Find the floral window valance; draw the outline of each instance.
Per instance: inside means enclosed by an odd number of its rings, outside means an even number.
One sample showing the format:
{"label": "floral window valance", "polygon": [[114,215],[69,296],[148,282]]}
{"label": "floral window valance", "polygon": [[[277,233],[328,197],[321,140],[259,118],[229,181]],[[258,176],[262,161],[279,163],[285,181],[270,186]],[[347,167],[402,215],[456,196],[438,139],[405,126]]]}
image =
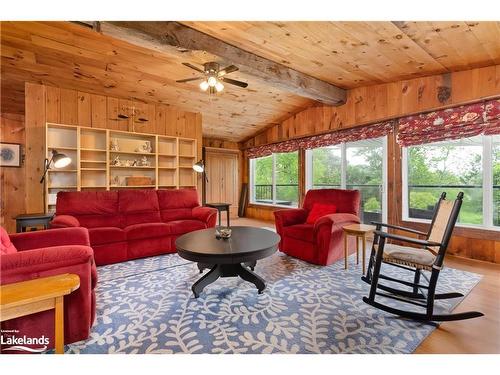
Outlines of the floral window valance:
{"label": "floral window valance", "polygon": [[490,101],[485,104],[485,121],[487,124],[485,131],[485,134],[490,135],[496,134],[500,134],[500,99]]}
{"label": "floral window valance", "polygon": [[395,125],[398,125],[397,143],[402,147],[447,140],[465,138],[483,134],[489,135],[500,134],[500,98],[483,102],[415,115],[403,117],[396,120],[372,125],[341,130],[325,134],[260,146],[248,149],[247,154],[249,158],[268,156],[274,153],[292,152],[301,149],[310,149],[329,146],[345,142],[382,137],[386,135],[394,129]]}
{"label": "floral window valance", "polygon": [[301,149],[310,149],[335,145],[341,143],[381,137],[386,135],[394,129],[394,122],[390,121],[367,126],[347,129],[325,134],[298,139],[290,140],[274,144],[270,144],[256,147],[247,150],[247,154],[248,158],[255,158],[268,156],[274,153],[279,153],[292,152]]}
{"label": "floral window valance", "polygon": [[404,147],[440,141],[450,140],[470,137],[482,134],[496,134],[500,133],[500,101],[497,99],[484,102],[467,105],[405,117],[398,120],[398,131],[397,140],[399,145]]}

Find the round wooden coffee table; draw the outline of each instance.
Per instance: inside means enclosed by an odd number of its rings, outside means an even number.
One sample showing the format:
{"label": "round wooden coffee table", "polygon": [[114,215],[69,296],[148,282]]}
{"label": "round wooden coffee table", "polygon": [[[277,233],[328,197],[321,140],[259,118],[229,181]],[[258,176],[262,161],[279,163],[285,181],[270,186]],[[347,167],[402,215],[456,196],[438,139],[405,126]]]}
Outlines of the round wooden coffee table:
{"label": "round wooden coffee table", "polygon": [[239,277],[254,284],[258,288],[259,295],[266,288],[265,281],[253,271],[256,261],[269,256],[276,252],[280,236],[269,230],[259,228],[236,226],[231,228],[233,233],[229,239],[216,239],[215,234],[215,228],[194,231],[181,236],[175,242],[178,254],[183,258],[197,263],[201,273],[206,267],[211,270],[192,285],[192,291],[197,299],[204,288],[214,282],[220,277]]}

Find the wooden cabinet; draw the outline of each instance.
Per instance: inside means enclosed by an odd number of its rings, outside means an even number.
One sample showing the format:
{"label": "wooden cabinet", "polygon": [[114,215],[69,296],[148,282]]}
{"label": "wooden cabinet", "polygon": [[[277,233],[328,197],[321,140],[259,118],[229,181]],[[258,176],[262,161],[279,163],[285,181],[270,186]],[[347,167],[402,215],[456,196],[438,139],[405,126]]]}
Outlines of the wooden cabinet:
{"label": "wooden cabinet", "polygon": [[205,154],[206,169],[208,180],[206,187],[206,203],[215,203],[222,202],[231,204],[230,211],[231,217],[236,217],[238,213],[239,191],[239,178],[238,174],[239,166],[239,150],[220,149],[205,147]]}

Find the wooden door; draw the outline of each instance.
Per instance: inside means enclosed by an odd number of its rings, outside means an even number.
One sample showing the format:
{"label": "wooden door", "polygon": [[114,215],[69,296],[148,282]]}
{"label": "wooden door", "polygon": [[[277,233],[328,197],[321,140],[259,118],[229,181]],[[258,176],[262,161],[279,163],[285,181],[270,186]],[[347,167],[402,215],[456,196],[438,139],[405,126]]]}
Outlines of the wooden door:
{"label": "wooden door", "polygon": [[239,173],[238,169],[239,163],[239,152],[234,150],[216,149],[206,148],[205,158],[208,181],[206,189],[206,203],[216,202],[231,203],[230,211],[231,217],[237,217],[238,212],[239,194]]}

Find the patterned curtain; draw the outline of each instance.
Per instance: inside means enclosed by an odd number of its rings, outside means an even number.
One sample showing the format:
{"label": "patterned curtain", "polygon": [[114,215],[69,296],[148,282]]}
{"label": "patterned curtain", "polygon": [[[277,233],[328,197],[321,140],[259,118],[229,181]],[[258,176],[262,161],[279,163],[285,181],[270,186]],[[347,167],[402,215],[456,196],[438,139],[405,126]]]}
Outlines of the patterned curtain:
{"label": "patterned curtain", "polygon": [[497,99],[484,102],[467,105],[401,118],[398,121],[398,144],[404,147],[440,141],[450,140],[470,137],[482,134],[500,134],[500,101]]}
{"label": "patterned curtain", "polygon": [[389,121],[372,125],[341,130],[325,134],[303,138],[295,140],[290,140],[278,143],[254,147],[247,150],[247,154],[248,158],[256,158],[270,155],[276,153],[292,152],[301,149],[310,149],[335,145],[344,142],[349,142],[361,140],[381,137],[386,135],[394,129],[394,121]]}

